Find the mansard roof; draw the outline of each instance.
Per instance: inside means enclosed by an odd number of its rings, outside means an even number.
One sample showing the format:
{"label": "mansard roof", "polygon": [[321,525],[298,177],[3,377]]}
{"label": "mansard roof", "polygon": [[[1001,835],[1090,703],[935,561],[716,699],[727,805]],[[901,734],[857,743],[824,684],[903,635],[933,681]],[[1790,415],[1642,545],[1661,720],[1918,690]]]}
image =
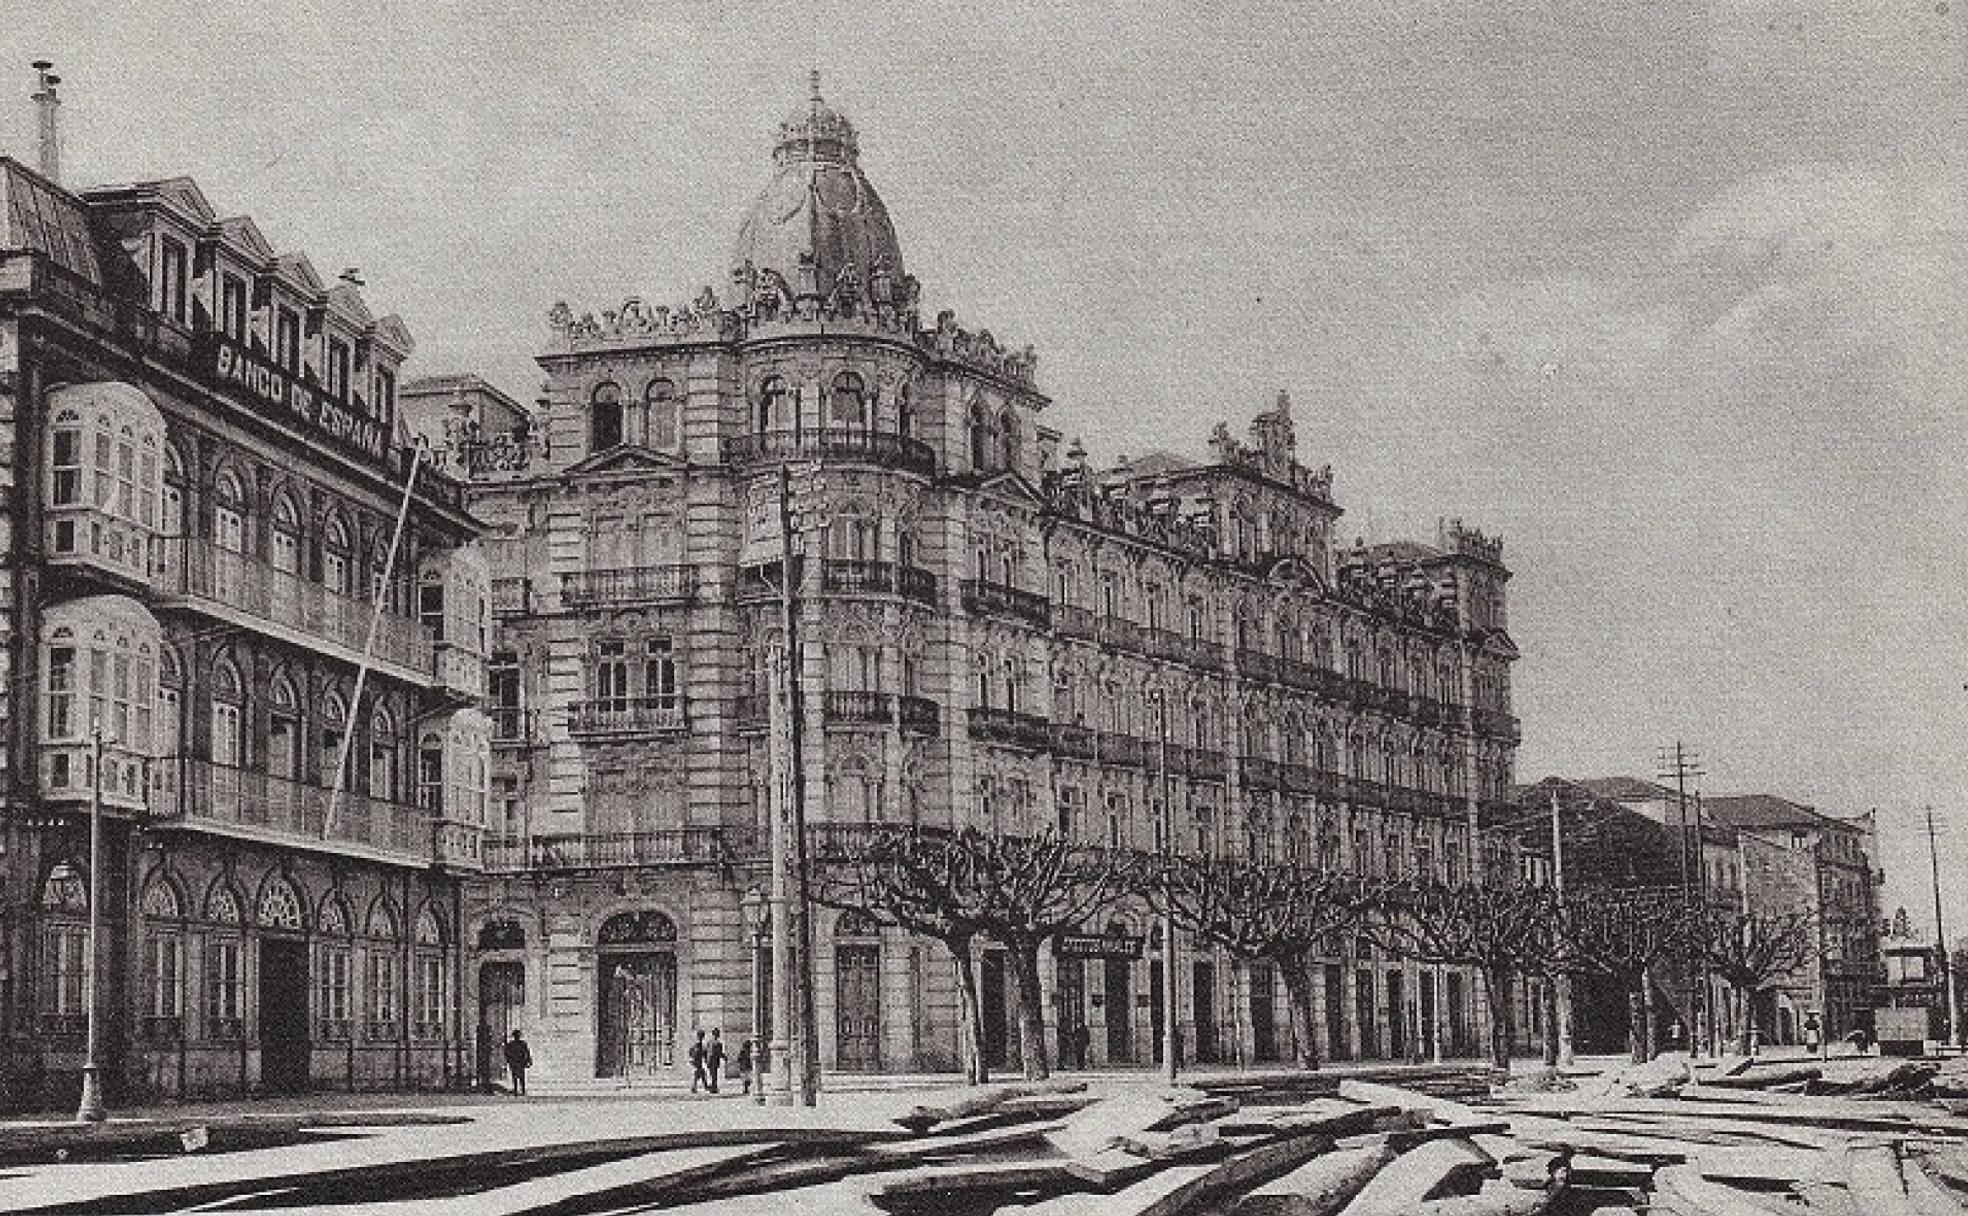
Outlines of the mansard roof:
{"label": "mansard roof", "polygon": [[215,223],[220,240],[263,268],[274,261],[276,255],[274,249],[253,220],[246,216],[233,216],[220,219]]}
{"label": "mansard roof", "polygon": [[85,205],[73,195],[11,158],[0,157],[0,253],[23,252],[39,254],[69,273],[101,288],[104,279],[94,234]]}

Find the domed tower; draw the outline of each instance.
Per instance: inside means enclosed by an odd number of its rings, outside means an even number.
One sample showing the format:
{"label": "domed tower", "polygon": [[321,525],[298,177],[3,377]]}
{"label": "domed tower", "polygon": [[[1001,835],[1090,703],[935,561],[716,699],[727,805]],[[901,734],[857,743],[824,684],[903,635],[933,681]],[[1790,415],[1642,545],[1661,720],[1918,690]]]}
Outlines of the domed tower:
{"label": "domed tower", "polygon": [[887,210],[859,165],[857,134],[851,122],[821,99],[818,71],[814,71],[808,103],[781,122],[773,157],[776,172],[741,221],[732,259],[735,275],[746,279],[779,276],[791,296],[826,296],[845,281],[861,284],[877,279],[900,283],[905,275],[900,248]]}

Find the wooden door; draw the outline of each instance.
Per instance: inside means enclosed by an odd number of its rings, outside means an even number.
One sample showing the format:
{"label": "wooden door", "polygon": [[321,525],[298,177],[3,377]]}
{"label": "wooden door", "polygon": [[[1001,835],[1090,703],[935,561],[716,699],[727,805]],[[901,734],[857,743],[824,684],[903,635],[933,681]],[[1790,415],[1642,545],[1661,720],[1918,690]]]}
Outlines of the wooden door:
{"label": "wooden door", "polygon": [[1268,964],[1253,964],[1249,969],[1253,1056],[1256,1061],[1274,1061],[1279,1058],[1275,1011],[1275,971]]}
{"label": "wooden door", "polygon": [[1409,1020],[1403,974],[1399,971],[1389,971],[1386,976],[1386,1000],[1388,1032],[1388,1050],[1391,1058],[1400,1059],[1407,1055]]}
{"label": "wooden door", "polygon": [[1082,1031],[1087,1028],[1085,962],[1080,958],[1058,958],[1056,962],[1056,993],[1059,1048],[1058,1054],[1063,1067],[1083,1069],[1087,1066],[1086,1053],[1082,1043]]}
{"label": "wooden door", "polygon": [[517,961],[484,962],[479,973],[478,996],[479,1026],[476,1056],[482,1082],[498,1081],[504,1074],[503,1045],[515,1029],[526,1030],[527,1024],[523,1016],[525,1000],[524,963]]}
{"label": "wooden door", "polygon": [[1215,1001],[1215,972],[1213,960],[1195,960],[1192,969],[1193,982],[1192,995],[1195,1032],[1194,1059],[1199,1063],[1216,1063],[1220,1056]]}
{"label": "wooden door", "polygon": [[1132,1061],[1131,1020],[1130,962],[1124,959],[1106,959],[1104,963],[1103,990],[1107,1053],[1109,1064],[1124,1064]]}
{"label": "wooden door", "polygon": [[258,990],[259,1033],[261,1045],[261,1081],[264,1088],[273,1093],[298,1093],[308,1089],[310,1059],[309,996],[306,942],[297,939],[266,937],[259,942],[260,976]]}
{"label": "wooden door", "polygon": [[1324,1005],[1328,1051],[1327,1058],[1334,1060],[1348,1059],[1352,1055],[1344,1021],[1343,973],[1337,965],[1323,965],[1325,998]]}
{"label": "wooden door", "polygon": [[836,1045],[837,1067],[844,1071],[878,1071],[880,1067],[879,1049],[880,1029],[879,1004],[879,946],[870,944],[836,946]]}

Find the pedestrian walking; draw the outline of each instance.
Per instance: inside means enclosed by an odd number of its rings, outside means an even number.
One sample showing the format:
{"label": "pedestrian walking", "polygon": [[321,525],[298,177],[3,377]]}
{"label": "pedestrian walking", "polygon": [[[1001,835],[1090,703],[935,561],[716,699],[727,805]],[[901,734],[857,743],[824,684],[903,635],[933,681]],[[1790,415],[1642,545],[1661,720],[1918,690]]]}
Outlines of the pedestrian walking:
{"label": "pedestrian walking", "polygon": [[691,1093],[696,1093],[701,1085],[707,1086],[708,1078],[706,1070],[707,1054],[704,1031],[699,1030],[689,1050],[688,1056],[692,1069]]}
{"label": "pedestrian walking", "polygon": [[522,1031],[515,1029],[503,1047],[503,1055],[511,1079],[514,1096],[526,1096],[526,1073],[533,1063],[529,1045],[523,1040]]}
{"label": "pedestrian walking", "polygon": [[1821,1031],[1818,1015],[1810,1012],[1806,1017],[1804,1025],[1804,1041],[1808,1052],[1814,1055],[1819,1052]]}
{"label": "pedestrian walking", "polygon": [[715,1094],[719,1092],[720,1076],[727,1054],[721,1038],[721,1030],[713,1028],[705,1059],[709,1093]]}
{"label": "pedestrian walking", "polygon": [[753,1046],[751,1040],[747,1039],[742,1042],[735,1059],[735,1063],[741,1082],[741,1094],[749,1095],[752,1090],[754,1069]]}

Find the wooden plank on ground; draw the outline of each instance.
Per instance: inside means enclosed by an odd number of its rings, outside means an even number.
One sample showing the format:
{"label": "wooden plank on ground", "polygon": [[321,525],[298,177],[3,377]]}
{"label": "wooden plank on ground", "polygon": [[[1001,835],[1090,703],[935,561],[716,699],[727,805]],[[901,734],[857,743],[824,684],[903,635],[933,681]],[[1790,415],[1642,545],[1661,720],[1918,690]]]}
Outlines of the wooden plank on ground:
{"label": "wooden plank on ground", "polygon": [[1551,1206],[1557,1196],[1551,1191],[1519,1187],[1508,1182],[1494,1181],[1482,1186],[1475,1194],[1449,1197],[1423,1201],[1411,1209],[1412,1216],[1537,1216]]}
{"label": "wooden plank on ground", "polygon": [[742,1164],[774,1150],[774,1145],[665,1150],[548,1175],[478,1193],[443,1198],[365,1204],[364,1211],[379,1216],[553,1216],[557,1213],[590,1210],[587,1205],[612,1202],[639,1203],[679,1192],[716,1171]]}
{"label": "wooden plank on ground", "polygon": [[998,1149],[1006,1146],[1043,1140],[1046,1135],[1063,1127],[1063,1122],[1029,1123],[996,1127],[969,1133],[936,1135],[872,1145],[867,1151],[869,1156],[885,1160],[920,1161],[936,1157]]}
{"label": "wooden plank on ground", "polygon": [[1653,1212],[1675,1216],[1786,1216],[1792,1208],[1777,1198],[1760,1196],[1704,1179],[1693,1166],[1670,1166],[1656,1172]]}
{"label": "wooden plank on ground", "polygon": [[1902,1170],[1908,1197],[1922,1216],[1961,1216],[1963,1207],[1913,1159],[1909,1158],[1902,1162]]}
{"label": "wooden plank on ground", "polygon": [[1334,1216],[1397,1156],[1392,1149],[1379,1145],[1352,1149],[1337,1149],[1314,1159],[1273,1181],[1258,1187],[1231,1208],[1233,1216]]}
{"label": "wooden plank on ground", "polygon": [[[1064,1160],[1030,1159],[1006,1162],[970,1163],[921,1167],[866,1181],[866,1188],[870,1194],[885,1196],[944,1194],[982,1190],[1012,1191],[1040,1187],[1071,1185]],[[1142,1162],[1147,1172],[1156,1169],[1152,1164]]]}
{"label": "wooden plank on ground", "polygon": [[1844,1155],[1847,1177],[1847,1188],[1856,1207],[1869,1216],[1922,1216],[1908,1195],[1897,1150],[1887,1144],[1860,1144],[1849,1147]]}
{"label": "wooden plank on ground", "polygon": [[1110,1193],[1078,1193],[1055,1196],[1035,1204],[1014,1209],[1019,1216],[1152,1216],[1182,1209],[1166,1207],[1170,1196],[1184,1193],[1186,1188],[1213,1168],[1205,1165],[1171,1166]]}
{"label": "wooden plank on ground", "polygon": [[1757,1146],[1753,1147],[1701,1147],[1690,1154],[1690,1162],[1705,1179],[1726,1183],[1738,1182],[1789,1183],[1799,1181],[1835,1182],[1844,1179],[1845,1168],[1839,1154],[1807,1149],[1791,1149]]}
{"label": "wooden plank on ground", "polygon": [[1455,1123],[1471,1123],[1483,1121],[1488,1115],[1460,1102],[1390,1085],[1350,1078],[1340,1081],[1339,1096],[1364,1104],[1394,1105],[1406,1110],[1418,1110],[1439,1121]]}
{"label": "wooden plank on ground", "polygon": [[1343,1210],[1344,1216],[1407,1216],[1413,1208],[1461,1175],[1486,1169],[1490,1163],[1487,1157],[1466,1140],[1447,1139],[1431,1141],[1403,1153],[1376,1174]]}
{"label": "wooden plank on ground", "polygon": [[991,1111],[1009,1099],[1083,1092],[1086,1088],[1086,1083],[1059,1081],[981,1086],[952,1096],[936,1105],[919,1105],[893,1121],[904,1127],[920,1132],[938,1123]]}
{"label": "wooden plank on ground", "polygon": [[1338,1135],[1364,1130],[1379,1118],[1400,1113],[1394,1105],[1364,1105],[1340,1099],[1313,1099],[1301,1104],[1284,1108],[1267,1108],[1241,1111],[1219,1121],[1220,1128],[1226,1135],[1289,1133],[1327,1133]]}
{"label": "wooden plank on ground", "polygon": [[1169,1130],[1182,1124],[1211,1118],[1222,1101],[1194,1091],[1131,1091],[1108,1097],[1067,1118],[1061,1128],[1047,1135],[1048,1142],[1066,1157],[1083,1157],[1103,1150],[1122,1137],[1154,1130]]}

